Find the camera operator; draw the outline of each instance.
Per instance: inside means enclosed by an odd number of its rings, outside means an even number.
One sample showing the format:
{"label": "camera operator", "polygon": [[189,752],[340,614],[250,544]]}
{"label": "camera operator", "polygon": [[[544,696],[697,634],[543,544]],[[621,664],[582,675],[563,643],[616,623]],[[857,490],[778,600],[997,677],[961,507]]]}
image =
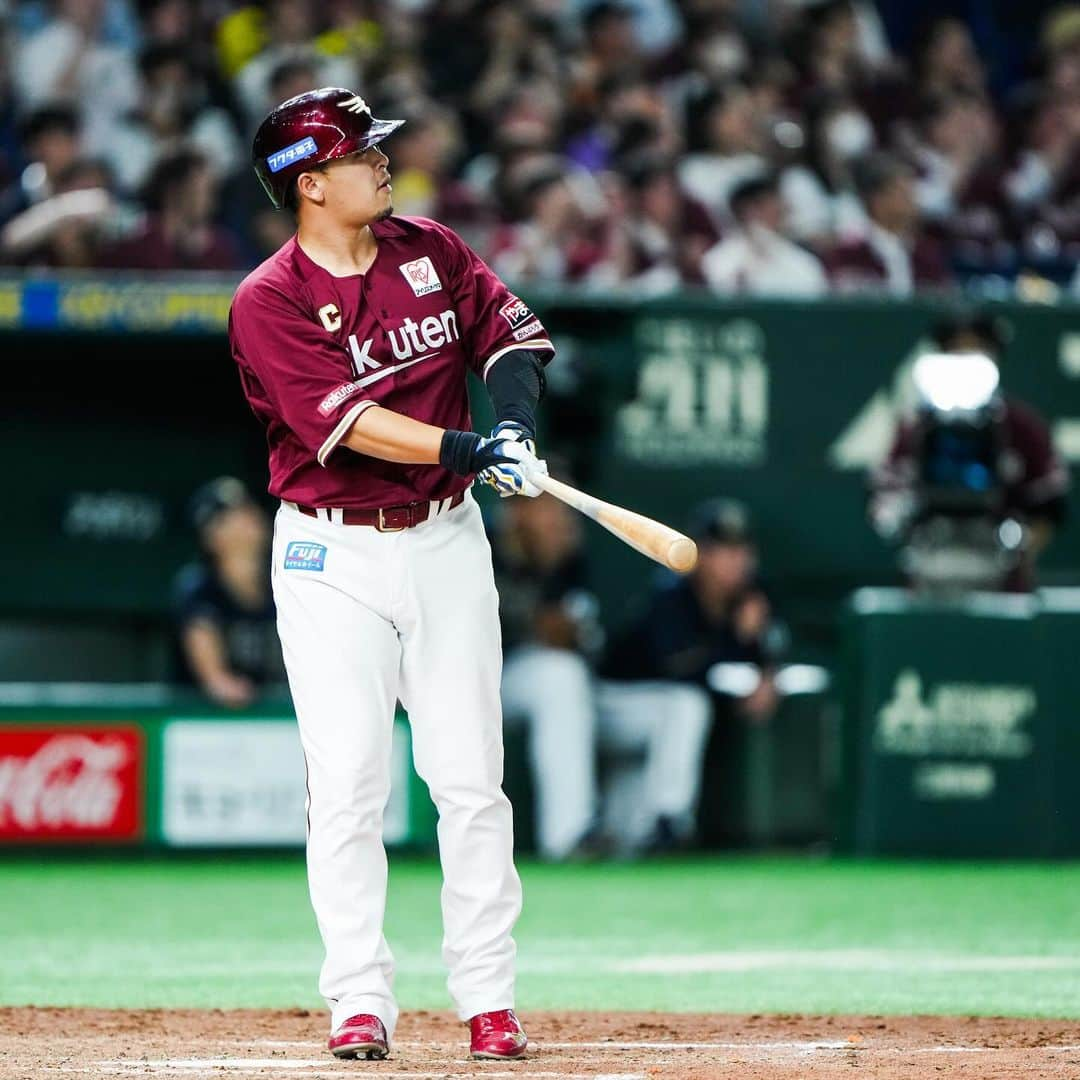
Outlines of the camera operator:
{"label": "camera operator", "polygon": [[932,334],[940,353],[921,357],[913,372],[920,405],[913,421],[900,422],[887,460],[871,475],[870,521],[883,537],[902,542],[901,564],[913,586],[920,591],[951,592],[982,588],[1026,593],[1035,587],[1035,561],[1064,519],[1069,473],[1053,446],[1047,423],[1030,406],[1001,391],[997,364],[1006,344],[1006,329],[996,318],[980,313],[956,313],[938,322]]}

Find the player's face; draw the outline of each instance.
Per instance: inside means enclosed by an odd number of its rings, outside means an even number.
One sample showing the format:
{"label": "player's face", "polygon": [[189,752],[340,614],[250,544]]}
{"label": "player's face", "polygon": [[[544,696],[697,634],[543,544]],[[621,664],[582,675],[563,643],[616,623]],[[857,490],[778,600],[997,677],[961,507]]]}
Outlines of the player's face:
{"label": "player's face", "polygon": [[360,227],[388,217],[393,210],[388,157],[377,147],[372,147],[330,163],[323,171],[323,189],[326,207],[344,227]]}

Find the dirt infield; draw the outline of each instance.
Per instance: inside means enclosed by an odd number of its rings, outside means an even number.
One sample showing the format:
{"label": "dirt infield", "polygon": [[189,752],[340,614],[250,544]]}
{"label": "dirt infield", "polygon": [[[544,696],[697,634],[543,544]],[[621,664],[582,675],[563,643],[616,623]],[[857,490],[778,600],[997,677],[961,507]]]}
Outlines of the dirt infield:
{"label": "dirt infield", "polygon": [[382,1062],[337,1062],[325,1053],[325,1015],[306,1011],[102,1010],[15,1008],[0,1010],[0,1079],[33,1080],[48,1076],[204,1078],[339,1078],[346,1073],[371,1075],[384,1080],[430,1077],[448,1080],[470,1077],[558,1080],[589,1077],[610,1080],[719,1080],[725,1078],[784,1080],[862,1076],[878,1078],[1080,1078],[1080,1023],[1065,1021],[919,1017],[908,1018],[767,1016],[637,1013],[536,1013],[523,1015],[532,1041],[528,1058],[517,1062],[469,1062],[464,1027],[446,1013],[403,1013],[390,1058]]}

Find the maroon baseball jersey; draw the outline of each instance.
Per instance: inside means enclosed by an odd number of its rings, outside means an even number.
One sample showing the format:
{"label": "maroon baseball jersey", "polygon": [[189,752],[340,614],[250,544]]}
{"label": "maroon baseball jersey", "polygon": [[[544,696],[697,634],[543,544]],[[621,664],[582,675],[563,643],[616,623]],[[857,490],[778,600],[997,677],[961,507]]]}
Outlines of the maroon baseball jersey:
{"label": "maroon baseball jersey", "polygon": [[453,496],[471,482],[436,465],[405,465],[388,462],[337,447],[364,410],[377,404],[441,428],[471,429],[466,386],[467,367],[483,378],[502,355],[522,347],[549,356],[554,349],[540,321],[449,228],[424,218],[393,217],[371,226],[379,248],[367,273],[336,278],[312,261],[293,238],[240,283],[230,311],[229,338],[247,400],[268,431],[271,495],[309,506],[375,508]]}

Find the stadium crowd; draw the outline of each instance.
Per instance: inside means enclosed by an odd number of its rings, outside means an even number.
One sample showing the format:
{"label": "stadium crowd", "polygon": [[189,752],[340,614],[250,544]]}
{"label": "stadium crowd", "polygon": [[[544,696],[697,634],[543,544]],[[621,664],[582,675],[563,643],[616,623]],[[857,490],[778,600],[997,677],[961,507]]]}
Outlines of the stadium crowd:
{"label": "stadium crowd", "polygon": [[355,87],[379,114],[410,121],[388,144],[398,213],[434,216],[460,231],[501,275],[516,282],[651,294],[702,285],[723,293],[815,295],[825,291],[951,289],[970,279],[1008,281],[1027,270],[1067,283],[1080,248],[1080,5],[1066,4],[1041,16],[1035,51],[1009,80],[996,79],[965,21],[942,14],[914,28],[902,50],[891,46],[882,14],[870,0],[331,0],[273,0],[252,6],[221,0],[62,0],[5,4],[0,0],[0,262],[27,267],[235,270],[255,264],[290,235],[292,221],[268,207],[249,170],[248,148],[255,125],[275,103],[317,85]]}

